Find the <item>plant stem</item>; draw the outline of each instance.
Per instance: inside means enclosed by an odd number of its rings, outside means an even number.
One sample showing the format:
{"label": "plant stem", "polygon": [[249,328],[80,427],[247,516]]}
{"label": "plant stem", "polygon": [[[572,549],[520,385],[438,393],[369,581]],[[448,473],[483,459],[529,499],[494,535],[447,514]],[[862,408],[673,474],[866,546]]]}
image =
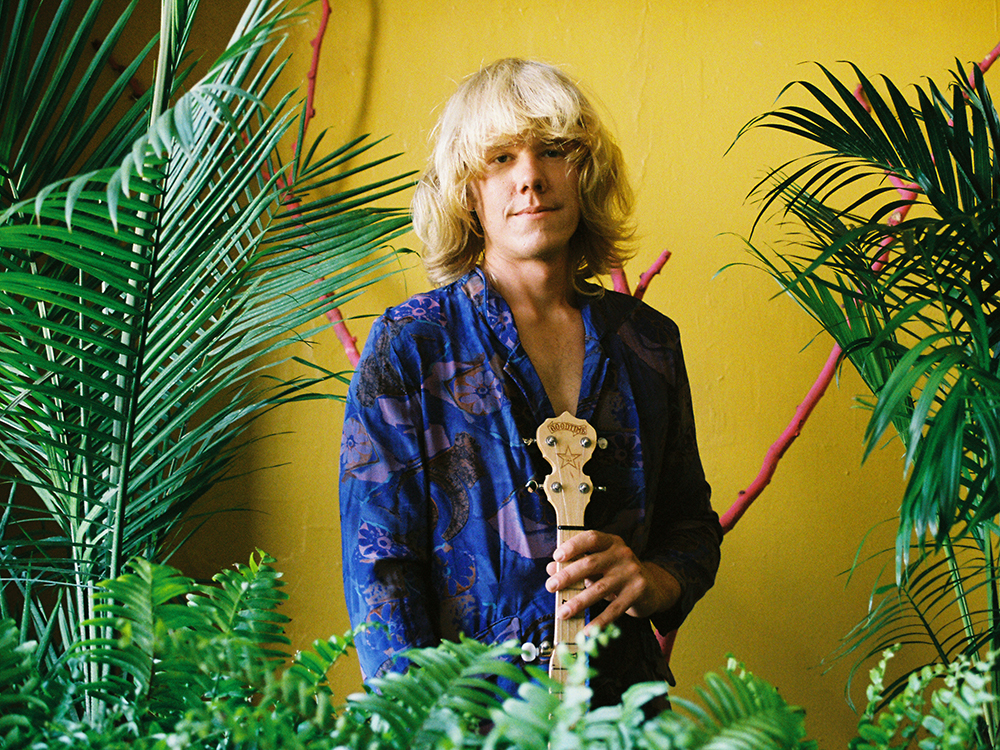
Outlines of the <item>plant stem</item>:
{"label": "plant stem", "polygon": [[[129,358],[133,360],[133,367],[122,367],[125,374],[118,376],[118,386],[128,395],[116,398],[116,412],[124,417],[115,427],[116,437],[120,438],[121,450],[117,450],[113,467],[118,473],[115,492],[115,505],[111,523],[111,535],[109,577],[114,579],[121,574],[125,507],[125,501],[129,491],[129,469],[142,359],[142,335],[137,343],[132,340],[134,331],[144,331],[149,307],[145,307],[138,315],[138,324],[126,329],[122,334],[122,342],[128,352],[121,357],[120,363],[127,366]],[[181,24],[173,24],[179,4],[176,0],[161,0],[160,39],[149,121],[150,128],[165,110],[172,81],[175,54],[176,30]],[[136,293],[129,293],[125,299],[127,308],[134,308],[137,300]],[[152,279],[148,278],[145,299],[149,303],[151,295],[149,288]],[[145,202],[152,201],[151,197],[144,193],[139,196]],[[129,288],[136,289],[139,282],[132,279]],[[139,215],[140,220],[148,219],[148,214],[144,212]],[[133,244],[133,251],[140,252],[140,246]],[[137,171],[142,174],[142,165],[136,164]],[[132,263],[132,269],[139,271],[138,264]],[[128,388],[127,378],[131,380],[132,387]]]}
{"label": "plant stem", "polygon": [[[979,539],[988,573],[987,581],[988,609],[988,626],[991,637],[991,651],[995,651],[997,647],[997,640],[1000,635],[997,631],[1000,621],[998,614],[997,571],[992,542],[992,536],[988,531],[985,539]],[[986,708],[986,722],[989,739],[990,747],[996,747],[997,740],[998,720],[996,703],[991,703]],[[991,687],[993,696],[1000,695],[1000,664],[994,659],[990,665]]]}
{"label": "plant stem", "polygon": [[[966,635],[970,643],[974,643],[976,639],[967,599],[967,595],[964,589],[963,581],[959,566],[950,537],[946,537],[942,542],[958,598],[958,604],[963,625]],[[976,654],[978,655],[978,648]]]}

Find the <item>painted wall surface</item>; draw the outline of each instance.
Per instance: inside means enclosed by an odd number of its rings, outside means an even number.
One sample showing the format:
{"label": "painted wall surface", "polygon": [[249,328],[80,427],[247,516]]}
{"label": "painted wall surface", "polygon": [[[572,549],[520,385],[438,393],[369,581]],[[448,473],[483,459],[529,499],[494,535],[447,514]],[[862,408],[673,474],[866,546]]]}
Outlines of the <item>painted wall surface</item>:
{"label": "painted wall surface", "polygon": [[[747,259],[740,236],[749,233],[756,210],[745,198],[766,166],[777,166],[803,147],[780,134],[754,132],[727,151],[744,123],[771,107],[784,84],[801,77],[821,81],[813,60],[831,67],[854,85],[844,59],[905,86],[926,76],[945,83],[956,57],[964,63],[981,59],[1000,38],[995,0],[789,0],[763,1],[677,0],[672,2],[480,0],[337,0],[322,48],[312,135],[327,127],[330,146],[364,131],[388,137],[379,153],[403,152],[388,172],[422,168],[437,110],[461,78],[495,58],[514,55],[539,58],[563,67],[599,100],[622,144],[637,194],[641,251],[627,269],[633,283],[664,247],[674,254],[645,300],[679,322],[693,390],[702,456],[720,513],[755,476],[767,448],[786,425],[829,353],[831,341],[788,298],[771,299],[777,288],[764,273],[743,267],[718,269]],[[865,567],[848,585],[845,576],[864,533],[894,515],[903,484],[899,442],[892,443],[861,466],[861,440],[867,417],[851,400],[864,386],[847,369],[817,409],[760,500],[726,539],[718,582],[681,630],[673,662],[682,695],[731,653],[778,687],[789,701],[807,708],[809,732],[825,747],[843,746],[857,723],[844,698],[847,663],[825,673],[824,658],[865,611],[875,569]],[[209,573],[263,548],[276,557],[285,574],[296,647],[349,628],[343,604],[336,485],[341,412],[334,402],[312,402],[276,413],[257,431],[285,433],[258,445],[243,469],[270,467],[223,486],[210,503],[250,509],[216,518],[189,544],[181,560],[190,572]],[[428,286],[415,257],[402,260],[405,271],[349,305],[347,314],[371,315]],[[320,8],[314,7],[308,25],[293,31],[288,81],[303,88]],[[326,331],[298,353],[328,369],[350,368],[335,335]],[[332,677],[341,698],[360,686],[355,663],[343,663]],[[353,320],[352,331],[363,341],[369,322]],[[888,546],[890,536],[883,527],[871,549]],[[779,232],[765,227],[756,239],[773,243]],[[410,235],[398,244],[417,248]]]}

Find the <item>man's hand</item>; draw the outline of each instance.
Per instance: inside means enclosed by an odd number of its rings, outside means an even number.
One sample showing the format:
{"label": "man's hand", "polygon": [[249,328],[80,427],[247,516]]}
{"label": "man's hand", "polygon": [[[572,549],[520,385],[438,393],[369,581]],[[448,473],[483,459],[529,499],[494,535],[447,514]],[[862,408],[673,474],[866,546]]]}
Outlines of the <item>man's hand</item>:
{"label": "man's hand", "polygon": [[[557,613],[557,617],[564,619],[572,618],[598,601],[607,600],[609,604],[602,613],[588,624],[586,629],[603,627],[615,621],[625,612],[634,617],[644,617],[671,608],[681,596],[681,587],[672,575],[655,563],[640,561],[620,537],[592,530],[581,533],[557,547],[546,570],[550,577],[546,582],[546,588],[552,593],[584,581],[586,588],[563,605]],[[562,570],[558,570],[558,563],[563,563]]]}

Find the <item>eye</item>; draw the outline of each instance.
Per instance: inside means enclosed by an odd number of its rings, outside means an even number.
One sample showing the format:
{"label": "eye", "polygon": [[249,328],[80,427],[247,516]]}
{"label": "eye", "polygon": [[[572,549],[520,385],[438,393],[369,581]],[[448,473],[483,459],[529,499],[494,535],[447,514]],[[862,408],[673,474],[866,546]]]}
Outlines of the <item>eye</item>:
{"label": "eye", "polygon": [[499,153],[493,157],[492,161],[495,163],[502,164],[509,162],[511,159],[511,155],[507,153]]}
{"label": "eye", "polygon": [[559,144],[546,144],[542,151],[542,155],[548,158],[564,158],[566,155],[566,148]]}

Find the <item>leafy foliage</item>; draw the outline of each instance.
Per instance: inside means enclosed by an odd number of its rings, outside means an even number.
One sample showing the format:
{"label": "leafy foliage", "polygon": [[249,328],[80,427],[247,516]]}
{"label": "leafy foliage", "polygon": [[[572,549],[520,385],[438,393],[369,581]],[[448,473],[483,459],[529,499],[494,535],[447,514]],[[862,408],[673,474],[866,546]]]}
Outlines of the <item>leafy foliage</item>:
{"label": "leafy foliage", "polygon": [[[910,675],[903,690],[876,715],[876,707],[883,705],[883,681],[887,663],[897,649],[886,650],[878,666],[871,671],[872,682],[868,689],[869,706],[859,724],[858,737],[850,743],[850,750],[878,750],[906,746],[917,738],[919,730],[923,730],[923,739],[919,739],[920,750],[975,750],[995,747],[991,738],[983,733],[988,712],[998,699],[989,689],[995,655],[984,661],[972,661],[962,657],[947,667],[940,665],[928,666]],[[944,685],[931,692],[928,687],[942,679]]]}
{"label": "leafy foliage", "polygon": [[[1000,256],[998,252],[1000,161],[997,157],[1000,122],[978,67],[970,84],[964,70],[957,71],[950,97],[932,83],[915,89],[919,105],[911,106],[893,83],[883,78],[887,98],[855,67],[868,108],[829,71],[823,70],[836,95],[830,97],[812,83],[801,83],[817,103],[817,111],[791,105],[767,114],[752,124],[790,132],[819,146],[823,150],[771,172],[758,188],[763,215],[776,203],[796,224],[794,252],[772,255],[750,245],[763,267],[833,336],[876,396],[866,436],[868,454],[877,447],[892,424],[905,444],[909,479],[901,507],[897,549],[900,567],[905,563],[913,534],[920,544],[928,533],[944,540],[954,526],[969,533],[1000,511],[1000,493],[996,473],[1000,428],[995,406],[1000,400],[1000,295]],[[912,196],[902,196],[888,175],[915,189]],[[892,222],[903,208],[909,211],[903,221]]]}
{"label": "leafy foliage", "polygon": [[[197,3],[163,0],[161,32],[103,93],[96,80],[137,4],[131,1],[82,77],[74,78],[102,2],[63,0],[54,10],[45,31],[30,1],[0,2],[3,36],[0,52],[0,184],[0,481],[10,488],[0,518],[0,616],[13,616],[23,606],[21,637],[38,641],[35,664],[54,669],[64,645],[83,637],[96,644],[102,640],[100,615],[115,613],[109,602],[96,610],[87,590],[101,579],[117,579],[128,558],[153,557],[183,538],[177,527],[182,515],[226,472],[253,418],[290,401],[327,396],[322,390],[347,378],[293,357],[302,373],[286,381],[274,375],[292,345],[307,341],[321,327],[313,322],[379,278],[395,255],[386,244],[408,228],[406,212],[373,204],[407,187],[404,177],[358,181],[390,157],[368,158],[372,143],[362,137],[323,155],[318,140],[306,151],[291,93],[277,91],[281,30],[298,17],[277,0],[251,0],[226,49],[200,80],[179,91],[189,72],[182,61]],[[129,677],[148,691],[155,611],[132,623],[133,651],[125,665],[87,660],[88,679]],[[108,120],[139,63],[160,41],[156,84],[116,122]],[[267,640],[279,632],[275,621],[241,622],[251,640]],[[236,597],[213,625],[223,627],[257,593],[251,590]],[[298,121],[300,138],[290,159],[277,148]],[[77,27],[69,22],[80,4],[86,5]]]}
{"label": "leafy foliage", "polygon": [[[280,576],[263,553],[248,564],[216,576],[214,586],[199,586],[171,568],[136,559],[130,563],[131,571],[101,585],[101,617],[115,620],[115,636],[76,644],[55,669],[42,676],[32,664],[33,644],[20,644],[13,620],[0,621],[0,666],[0,697],[6,710],[0,723],[0,739],[7,748],[47,747],[86,748],[362,748],[613,748],[742,750],[746,748],[805,750],[814,746],[804,740],[803,711],[786,705],[771,686],[732,662],[721,677],[710,674],[697,702],[677,701],[685,713],[667,711],[649,719],[642,706],[665,691],[664,684],[635,685],[618,705],[590,710],[586,662],[577,662],[563,698],[549,691],[553,683],[538,669],[523,670],[510,661],[516,648],[467,640],[409,652],[410,670],[370,681],[364,693],[348,697],[346,705],[335,706],[325,675],[353,644],[353,634],[317,642],[287,665],[274,661],[275,649],[286,643],[279,623],[270,642],[242,626],[255,621],[279,622]],[[97,685],[79,681],[90,659],[120,665],[116,678]],[[74,707],[96,689],[104,708],[82,723]],[[599,639],[583,643],[587,650],[599,647]],[[247,584],[258,594],[242,597]],[[232,602],[242,602],[234,616]]]}
{"label": "leafy foliage", "polygon": [[[860,83],[856,92],[821,67],[832,94],[809,82],[800,82],[813,106],[786,106],[762,116],[747,126],[776,129],[800,137],[819,150],[771,170],[754,191],[761,202],[759,221],[778,209],[792,249],[777,252],[748,243],[757,262],[829,333],[871,390],[871,418],[865,434],[866,456],[884,442],[892,427],[903,443],[908,480],[901,502],[894,556],[895,580],[877,583],[870,614],[848,635],[839,653],[860,657],[855,667],[893,644],[931,646],[930,664],[893,680],[876,698],[890,711],[917,712],[913,689],[950,674],[946,668],[1000,646],[1000,604],[995,517],[1000,510],[998,455],[1000,445],[1000,120],[979,67],[968,73],[959,65],[949,90],[930,82],[913,88],[916,103],[912,105],[894,83],[883,77],[878,88],[855,67],[850,70]],[[995,742],[1000,720],[991,703],[984,709],[986,736]],[[1000,668],[987,658],[992,695],[1000,688]],[[949,733],[924,726],[946,746]],[[963,672],[983,671],[978,660]]]}
{"label": "leafy foliage", "polygon": [[[927,654],[927,666],[952,663],[964,655],[977,653],[984,648],[995,648],[997,635],[993,626],[995,616],[988,603],[996,600],[996,581],[993,575],[993,564],[975,543],[949,542],[939,551],[917,551],[902,580],[876,581],[872,604],[867,615],[845,637],[834,658],[853,656],[855,661],[848,683],[848,689],[861,665],[888,650],[903,645],[920,648]],[[910,675],[906,672],[886,685],[883,700],[887,701],[906,688]],[[886,552],[875,556],[875,561],[885,556]]]}

